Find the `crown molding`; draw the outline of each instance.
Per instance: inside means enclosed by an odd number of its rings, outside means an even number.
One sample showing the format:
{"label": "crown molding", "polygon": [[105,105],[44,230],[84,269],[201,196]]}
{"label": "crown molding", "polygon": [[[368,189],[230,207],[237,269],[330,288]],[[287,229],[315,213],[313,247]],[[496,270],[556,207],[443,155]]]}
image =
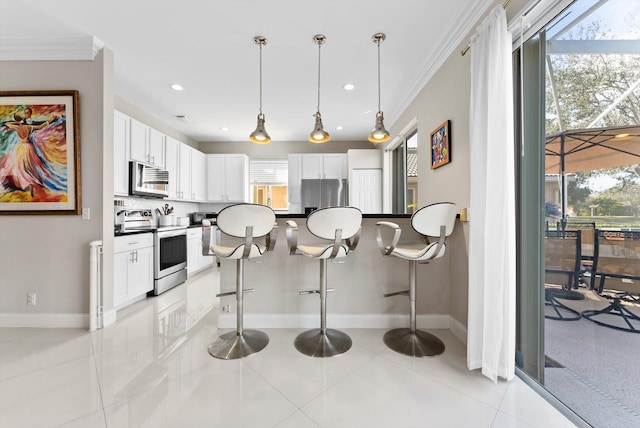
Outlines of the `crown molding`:
{"label": "crown molding", "polygon": [[409,106],[439,69],[446,60],[457,48],[464,39],[493,4],[493,0],[481,0],[483,1],[472,2],[473,6],[468,8],[462,16],[455,27],[443,37],[441,42],[434,51],[436,54],[428,58],[426,58],[417,79],[407,92],[404,97],[396,112],[389,115],[390,123],[394,124],[401,114],[406,111]]}
{"label": "crown molding", "polygon": [[0,39],[0,61],[74,60],[93,60],[98,52],[105,46],[98,38],[90,36],[84,37],[35,38],[12,38]]}

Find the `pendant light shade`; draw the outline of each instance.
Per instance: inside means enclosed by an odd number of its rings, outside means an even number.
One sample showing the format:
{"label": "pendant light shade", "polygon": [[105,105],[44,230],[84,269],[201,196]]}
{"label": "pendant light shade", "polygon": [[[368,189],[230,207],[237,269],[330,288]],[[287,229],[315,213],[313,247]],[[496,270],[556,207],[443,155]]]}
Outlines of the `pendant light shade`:
{"label": "pendant light shade", "polygon": [[377,33],[372,36],[372,42],[377,44],[378,52],[378,110],[376,117],[375,127],[368,136],[368,140],[374,144],[376,144],[388,141],[390,137],[389,133],[384,126],[383,119],[384,119],[380,104],[380,45],[386,38],[385,33]]}
{"label": "pendant light shade", "polygon": [[262,112],[262,47],[267,44],[267,39],[261,36],[255,36],[254,39],[254,43],[260,46],[260,72],[259,76],[260,98],[259,113],[257,117],[257,126],[255,130],[251,133],[249,137],[250,141],[259,144],[268,144],[272,141],[264,126],[265,120],[264,115]]}
{"label": "pendant light shade", "polygon": [[251,134],[249,138],[252,142],[259,144],[269,144],[271,141],[269,134],[267,133],[264,125],[265,121],[263,113],[259,113],[257,119],[257,126],[255,130]]}
{"label": "pendant light shade", "polygon": [[323,127],[321,115],[319,110],[320,102],[320,58],[321,46],[326,42],[326,38],[323,34],[318,34],[313,37],[314,44],[315,42],[318,47],[318,93],[317,112],[313,115],[315,118],[315,124],[314,128],[309,137],[309,141],[313,143],[322,143],[326,142],[330,140],[330,136],[328,132]]}

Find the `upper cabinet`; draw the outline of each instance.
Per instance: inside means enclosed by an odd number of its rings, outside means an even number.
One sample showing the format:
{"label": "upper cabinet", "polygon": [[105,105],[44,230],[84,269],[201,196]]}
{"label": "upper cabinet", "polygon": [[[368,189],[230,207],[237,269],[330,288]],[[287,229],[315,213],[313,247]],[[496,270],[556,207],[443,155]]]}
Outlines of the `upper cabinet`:
{"label": "upper cabinet", "polygon": [[130,140],[130,159],[161,167],[165,167],[164,154],[165,135],[143,123],[131,118],[130,131],[131,135]]}
{"label": "upper cabinet", "polygon": [[165,144],[166,162],[165,169],[169,170],[169,188],[168,186],[169,199],[192,201],[205,201],[206,195],[205,187],[206,183],[205,169],[206,159],[206,155],[186,144],[167,136]]}
{"label": "upper cabinet", "polygon": [[301,179],[336,179],[347,178],[347,155],[339,153],[331,153],[327,154],[301,154]]}
{"label": "upper cabinet", "polygon": [[193,149],[189,146],[181,143],[179,146],[179,159],[178,166],[179,164],[178,177],[178,198],[184,200],[191,200],[191,173],[190,169],[191,165],[191,153]]}
{"label": "upper cabinet", "polygon": [[165,169],[169,172],[168,199],[178,199],[179,165],[179,154],[181,142],[171,137],[167,136],[165,142]]}
{"label": "upper cabinet", "polygon": [[195,201],[205,201],[207,196],[206,193],[206,155],[198,150],[193,149],[191,153],[191,199]]}
{"label": "upper cabinet", "polygon": [[162,133],[150,127],[149,134],[149,144],[148,155],[150,160],[149,163],[156,166],[163,168],[165,167],[165,142],[166,136]]}
{"label": "upper cabinet", "polygon": [[114,111],[114,195],[129,195],[129,161],[134,160],[149,164],[165,169],[169,172],[168,199],[202,202],[206,200],[206,155],[190,146],[164,134],[157,130],[118,111]]}
{"label": "upper cabinet", "polygon": [[206,156],[207,160],[206,169],[207,180],[206,184],[207,198],[210,202],[247,202],[249,198],[248,192],[249,184],[249,166],[248,156],[243,154],[211,154]]}

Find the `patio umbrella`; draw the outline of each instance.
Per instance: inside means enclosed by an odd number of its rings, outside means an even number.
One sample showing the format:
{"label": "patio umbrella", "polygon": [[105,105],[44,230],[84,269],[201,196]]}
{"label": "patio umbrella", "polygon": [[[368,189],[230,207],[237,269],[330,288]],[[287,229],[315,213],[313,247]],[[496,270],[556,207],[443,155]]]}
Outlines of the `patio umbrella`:
{"label": "patio umbrella", "polygon": [[640,164],[640,126],[631,126],[583,129],[566,131],[547,136],[545,146],[545,174],[560,174],[562,179],[561,189],[562,211],[562,218],[566,219],[565,174],[600,169]]}

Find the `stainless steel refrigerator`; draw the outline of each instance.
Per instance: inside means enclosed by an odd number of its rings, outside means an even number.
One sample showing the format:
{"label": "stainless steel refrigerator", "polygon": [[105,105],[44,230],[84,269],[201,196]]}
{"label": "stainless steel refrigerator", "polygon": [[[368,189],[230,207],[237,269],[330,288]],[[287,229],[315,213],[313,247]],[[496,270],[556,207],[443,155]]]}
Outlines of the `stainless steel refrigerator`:
{"label": "stainless steel refrigerator", "polygon": [[301,182],[301,201],[305,214],[307,214],[315,209],[338,206],[348,206],[348,185],[346,179],[303,179]]}

